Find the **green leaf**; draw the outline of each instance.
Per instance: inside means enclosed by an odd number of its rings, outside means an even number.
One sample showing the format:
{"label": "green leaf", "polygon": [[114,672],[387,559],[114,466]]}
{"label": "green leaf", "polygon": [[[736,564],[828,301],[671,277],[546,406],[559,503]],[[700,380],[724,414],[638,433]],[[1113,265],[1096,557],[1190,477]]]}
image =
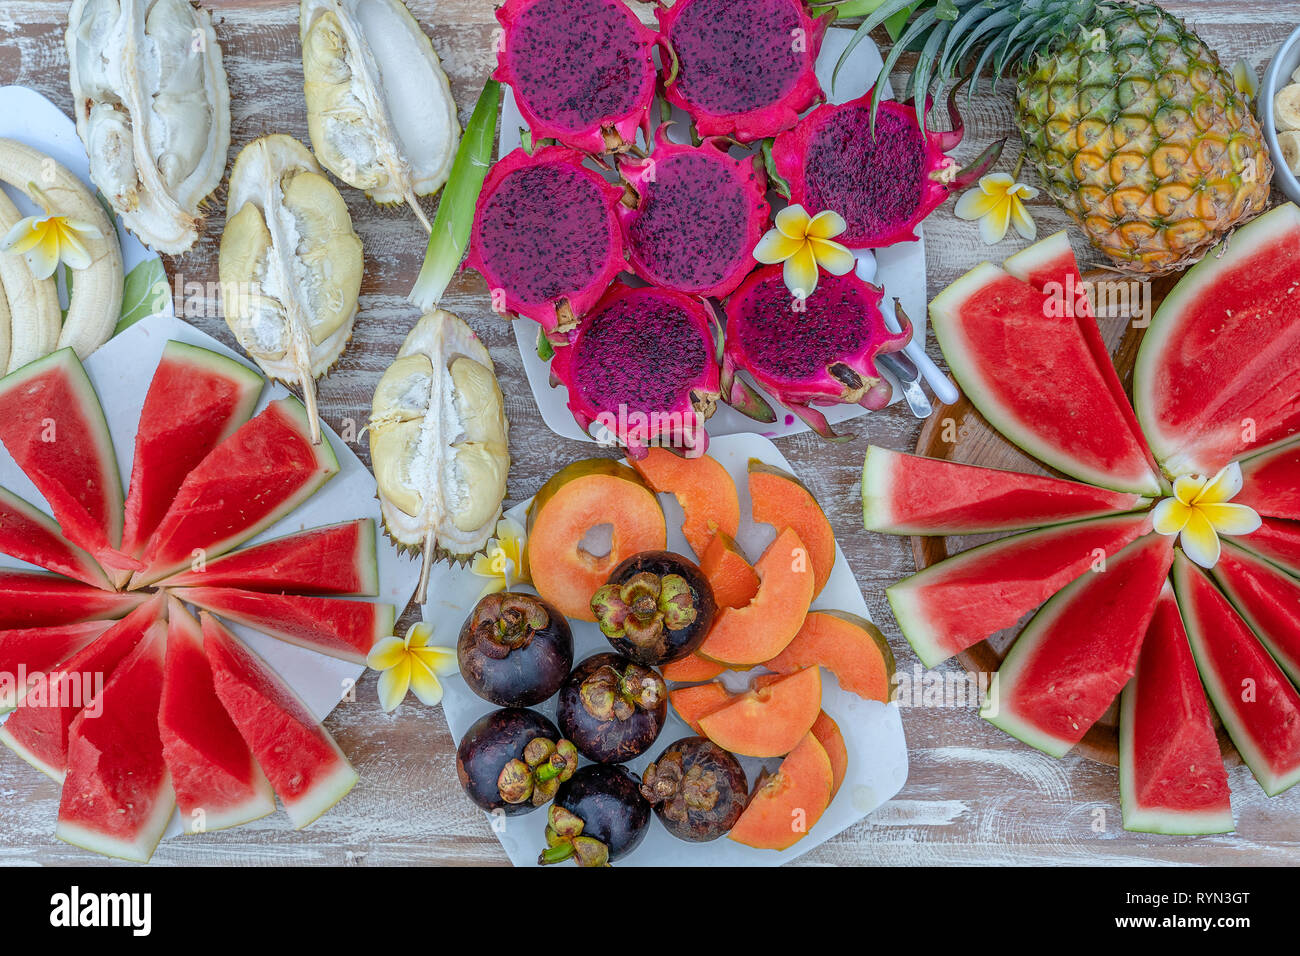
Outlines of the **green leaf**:
{"label": "green leaf", "polygon": [[141,320],[163,311],[170,292],[163,264],[160,258],[155,257],[141,262],[126,275],[124,283],[122,311],[113,335],[118,334]]}
{"label": "green leaf", "polygon": [[[828,12],[833,12],[836,19],[845,19],[869,16],[888,0],[843,0],[839,3],[814,6],[814,13],[818,15]],[[901,35],[909,17],[924,0],[917,0],[911,5],[887,18],[883,23],[892,41],[896,42]],[[946,0],[950,5],[953,0]]]}
{"label": "green leaf", "polygon": [[544,329],[539,328],[538,333],[536,349],[538,358],[544,362],[549,361],[554,356],[555,352],[554,345],[547,336]]}

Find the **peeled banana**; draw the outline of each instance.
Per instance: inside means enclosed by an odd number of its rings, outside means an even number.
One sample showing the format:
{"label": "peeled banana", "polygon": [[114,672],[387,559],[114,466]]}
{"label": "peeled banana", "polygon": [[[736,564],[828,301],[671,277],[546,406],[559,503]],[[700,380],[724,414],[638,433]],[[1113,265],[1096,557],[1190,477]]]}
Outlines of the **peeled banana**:
{"label": "peeled banana", "polygon": [[1274,99],[1274,116],[1277,129],[1283,131],[1300,131],[1300,83],[1292,83],[1278,91]]}

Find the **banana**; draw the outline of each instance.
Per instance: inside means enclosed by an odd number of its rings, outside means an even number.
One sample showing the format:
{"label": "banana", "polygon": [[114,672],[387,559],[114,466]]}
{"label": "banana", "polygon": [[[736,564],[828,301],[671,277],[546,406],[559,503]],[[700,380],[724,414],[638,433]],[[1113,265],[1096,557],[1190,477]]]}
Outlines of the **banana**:
{"label": "banana", "polygon": [[1292,131],[1279,132],[1277,138],[1285,162],[1289,170],[1294,174],[1300,175],[1300,131]]}
{"label": "banana", "polygon": [[1274,102],[1274,112],[1276,125],[1279,130],[1300,130],[1300,83],[1293,83],[1284,87],[1276,94]]}
{"label": "banana", "polygon": [[[0,253],[0,285],[4,287],[6,320],[4,360],[0,365],[0,374],[12,371],[48,354],[56,348],[60,330],[61,311],[56,282],[52,279],[36,279],[22,255]],[[0,190],[0,234],[6,233],[25,218],[4,192]],[[6,177],[0,169],[0,178]]]}
{"label": "banana", "polygon": [[7,369],[11,344],[11,316],[8,304],[7,295],[4,289],[3,280],[0,278],[0,371]]}
{"label": "banana", "polygon": [[[120,315],[123,293],[124,267],[115,227],[98,201],[77,176],[48,156],[25,144],[9,139],[0,139],[0,179],[25,192],[35,202],[41,201],[41,195],[51,203],[53,213],[94,224],[102,234],[99,239],[85,238],[92,262],[87,268],[76,272],[67,314],[55,344],[43,353],[71,346],[82,360],[105,343],[112,334]],[[20,317],[15,327],[15,353],[10,360],[11,365],[16,360],[18,331],[28,323]],[[57,323],[59,311],[56,303],[54,314]],[[15,317],[21,314],[10,303]],[[48,316],[41,315],[41,320],[48,323]]]}

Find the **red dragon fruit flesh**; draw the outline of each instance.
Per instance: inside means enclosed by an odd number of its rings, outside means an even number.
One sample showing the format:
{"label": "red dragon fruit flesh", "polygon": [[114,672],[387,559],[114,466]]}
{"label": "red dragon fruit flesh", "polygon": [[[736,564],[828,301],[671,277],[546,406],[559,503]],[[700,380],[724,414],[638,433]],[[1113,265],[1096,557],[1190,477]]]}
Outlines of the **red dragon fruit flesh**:
{"label": "red dragon fruit flesh", "polygon": [[622,158],[619,169],[629,189],[618,209],[629,259],[636,274],[652,284],[695,295],[726,297],[756,265],[752,252],[769,225],[770,209],[765,197],[766,177],[755,158],[733,159],[726,151],[726,143],[708,139],[698,147],[672,143],[661,135],[649,159]]}
{"label": "red dragon fruit flesh", "polygon": [[[845,104],[820,106],[807,115],[794,128],[777,136],[772,147],[773,164],[793,203],[801,204],[813,214],[828,209],[838,212],[849,226],[836,240],[853,249],[885,247],[901,241],[916,241],[915,227],[953,193],[971,184],[997,160],[1003,142],[995,143],[961,171],[947,154],[960,143],[965,132],[953,89],[948,101],[952,130],[940,132],[920,128],[914,104],[885,100],[880,101],[873,133],[871,125],[872,91]],[[927,97],[926,113],[932,104]]]}
{"label": "red dragon fruit flesh", "polygon": [[531,155],[518,148],[492,166],[478,200],[466,264],[485,276],[496,311],[524,316],[539,322],[548,333],[570,331],[625,266],[621,231],[615,209],[624,191],[583,165],[584,155],[561,146],[548,146]]}
{"label": "red dragon fruit flesh", "polygon": [[823,273],[814,292],[804,300],[791,295],[785,284],[782,265],[759,268],[740,286],[727,302],[727,330],[722,381],[722,396],[727,399],[741,383],[735,374],[742,369],[764,390],[825,438],[841,439],[849,436],[835,436],[823,414],[811,406],[855,403],[874,410],[887,404],[893,390],[875,366],[876,355],[901,350],[911,339],[911,326],[899,309],[903,332],[893,333],[886,328],[880,308],[884,292],[850,273],[841,277]]}
{"label": "red dragon fruit flesh", "polygon": [[521,113],[528,123],[535,140],[554,139],[573,148],[594,154],[609,151],[620,151],[635,143],[638,129],[647,129],[656,83],[656,68],[652,57],[656,34],[638,20],[623,0],[507,0],[496,15],[504,30],[494,78],[510,85]]}
{"label": "red dragon fruit flesh", "polygon": [[814,71],[827,21],[811,17],[802,0],[679,0],[673,6],[657,8],[665,69],[665,95],[668,101],[690,113],[701,136],[726,135],[748,143],[793,127],[800,113],[825,98]]}

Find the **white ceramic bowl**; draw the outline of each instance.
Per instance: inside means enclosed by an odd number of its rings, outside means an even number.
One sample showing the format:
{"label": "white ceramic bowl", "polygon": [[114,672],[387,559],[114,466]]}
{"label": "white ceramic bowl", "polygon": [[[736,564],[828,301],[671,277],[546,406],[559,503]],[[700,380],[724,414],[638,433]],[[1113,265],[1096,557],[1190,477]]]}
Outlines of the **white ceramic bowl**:
{"label": "white ceramic bowl", "polygon": [[1259,94],[1259,116],[1268,148],[1275,168],[1274,181],[1287,197],[1296,203],[1300,203],[1300,180],[1289,169],[1284,161],[1278,140],[1274,114],[1274,99],[1278,91],[1292,82],[1292,74],[1300,65],[1300,26],[1288,36],[1271,61],[1264,75]]}

